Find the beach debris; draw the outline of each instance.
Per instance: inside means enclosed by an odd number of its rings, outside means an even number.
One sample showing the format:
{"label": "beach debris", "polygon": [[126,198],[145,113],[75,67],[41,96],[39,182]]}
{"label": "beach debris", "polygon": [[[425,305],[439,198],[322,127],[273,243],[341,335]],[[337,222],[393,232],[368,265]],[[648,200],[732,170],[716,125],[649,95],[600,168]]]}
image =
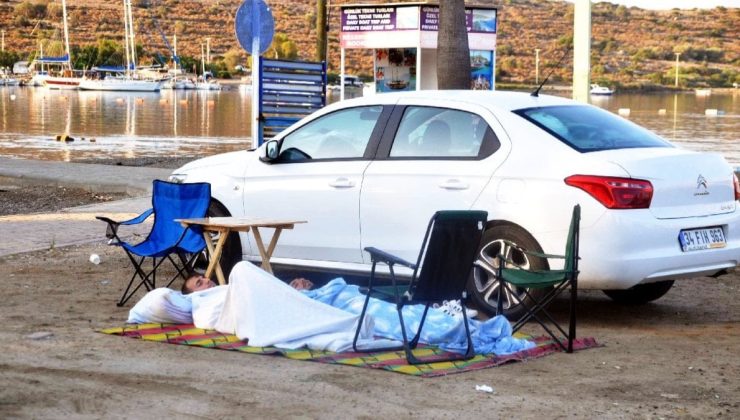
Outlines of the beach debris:
{"label": "beach debris", "polygon": [[476,385],[474,390],[488,393],[492,393],[494,392],[493,388],[487,385],[483,384],[481,385]]}
{"label": "beach debris", "polygon": [[29,334],[25,338],[32,340],[42,340],[47,339],[53,337],[53,333],[52,332],[44,331],[40,331]]}
{"label": "beach debris", "polygon": [[100,264],[101,260],[99,255],[94,253],[90,255],[89,260],[92,263],[96,265]]}
{"label": "beach debris", "polygon": [[75,140],[75,139],[67,134],[56,135],[56,141],[71,142]]}

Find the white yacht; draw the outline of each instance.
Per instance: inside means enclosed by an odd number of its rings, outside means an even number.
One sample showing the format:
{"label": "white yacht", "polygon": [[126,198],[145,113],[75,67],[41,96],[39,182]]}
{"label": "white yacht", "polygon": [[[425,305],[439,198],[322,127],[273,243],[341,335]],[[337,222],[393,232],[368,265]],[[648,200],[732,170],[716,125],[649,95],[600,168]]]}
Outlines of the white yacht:
{"label": "white yacht", "polygon": [[[86,78],[80,82],[79,88],[83,90],[120,91],[159,92],[163,80],[156,80],[146,79],[136,71],[136,46],[135,42],[131,0],[124,0],[125,46],[126,64],[125,68],[114,74],[108,74],[107,76],[96,78]],[[107,71],[112,72],[109,68]]]}
{"label": "white yacht", "polygon": [[87,78],[82,80],[79,84],[79,90],[86,90],[109,91],[128,91],[151,92],[158,92],[161,88],[161,82],[150,80],[140,80],[125,76],[107,76],[101,79],[91,79]]}
{"label": "white yacht", "polygon": [[597,84],[591,84],[590,94],[593,95],[612,95],[615,91],[609,88],[610,87],[601,86]]}

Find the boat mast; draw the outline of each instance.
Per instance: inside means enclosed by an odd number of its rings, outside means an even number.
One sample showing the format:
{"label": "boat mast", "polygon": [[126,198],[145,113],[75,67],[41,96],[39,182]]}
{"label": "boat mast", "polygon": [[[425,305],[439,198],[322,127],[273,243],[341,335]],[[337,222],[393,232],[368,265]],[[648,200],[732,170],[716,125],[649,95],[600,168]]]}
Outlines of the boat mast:
{"label": "boat mast", "polygon": [[201,57],[202,71],[202,75],[204,82],[205,80],[205,59],[204,46],[205,45],[201,44]]}
{"label": "boat mast", "polygon": [[127,5],[127,0],[123,0],[124,12],[124,16],[125,34],[124,38],[125,50],[126,61],[125,66],[125,74],[127,75],[129,74],[129,70],[131,59],[130,55],[129,42],[128,10]]}
{"label": "boat mast", "polygon": [[135,44],[135,34],[133,22],[133,17],[132,4],[131,0],[128,0],[128,12],[129,22],[130,42],[132,65],[132,70],[135,70],[137,67],[136,42]]}
{"label": "boat mast", "polygon": [[70,71],[72,69],[71,62],[71,56],[69,42],[68,26],[67,19],[66,0],[62,0],[63,22],[63,26],[65,45],[65,50],[67,57],[67,66]]}
{"label": "boat mast", "polygon": [[126,33],[125,37],[126,45],[126,74],[129,75],[132,69],[136,69],[136,56],[134,32],[133,24],[131,0],[124,0],[125,28]]}

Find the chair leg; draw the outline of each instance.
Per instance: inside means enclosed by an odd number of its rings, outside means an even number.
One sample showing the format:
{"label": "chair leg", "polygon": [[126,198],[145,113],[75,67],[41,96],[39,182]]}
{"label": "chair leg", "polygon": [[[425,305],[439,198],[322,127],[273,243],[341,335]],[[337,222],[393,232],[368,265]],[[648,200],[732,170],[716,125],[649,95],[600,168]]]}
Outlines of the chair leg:
{"label": "chair leg", "polygon": [[[420,322],[419,328],[414,338],[405,349],[408,364],[413,365],[463,360],[467,360],[475,357],[475,351],[471,336],[468,318],[465,312],[462,313],[464,326],[467,340],[467,348],[465,354],[454,354],[445,358],[430,360],[425,360],[417,358],[412,351],[416,347],[423,328],[427,312],[432,302],[427,302],[424,313]],[[401,318],[402,332],[404,336],[404,340],[406,339],[405,330],[402,318],[401,312],[399,309],[399,317]],[[463,303],[465,299],[461,299],[461,303]]]}
{"label": "chair leg", "polygon": [[180,267],[175,261],[170,258],[171,262],[177,271],[177,272],[170,280],[165,287],[170,287],[173,282],[179,277],[182,277],[184,281],[188,278],[187,274],[189,273],[188,269],[198,256],[197,253],[192,255],[190,259],[188,259],[180,253],[176,253],[181,262]]}
{"label": "chair leg", "polygon": [[[567,287],[569,282],[565,282],[557,286],[541,299],[537,301],[524,289],[525,297],[521,302],[526,310],[526,314],[513,325],[512,330],[514,332],[518,331],[521,327],[531,320],[535,320],[553,339],[564,352],[572,353],[572,339],[574,331],[570,325],[567,333],[555,320],[546,309],[553,300],[559,295],[563,288]],[[559,331],[560,336],[548,327],[547,322],[552,325]],[[531,306],[526,304],[527,298],[535,303]],[[568,347],[563,343],[563,339],[568,340]],[[570,324],[574,322],[571,314]],[[509,284],[506,284],[507,289]],[[542,315],[544,319],[539,316]]]}
{"label": "chair leg", "polygon": [[[134,266],[134,271],[124,292],[116,305],[120,307],[124,305],[141,287],[143,285],[148,292],[155,288],[156,284],[155,278],[157,270],[165,260],[164,256],[158,260],[156,258],[152,258],[152,269],[148,274],[141,268],[145,261],[146,257],[142,257],[137,261],[132,254],[125,250],[127,255]],[[131,290],[137,277],[140,279],[137,285]]]}
{"label": "chair leg", "polygon": [[502,279],[503,279],[503,269],[505,262],[504,257],[500,254],[498,255],[499,263],[497,270],[497,274],[496,278],[498,279],[499,285],[499,290],[497,298],[497,306],[496,315],[503,315],[503,299],[505,283]]}
{"label": "chair leg", "polygon": [[[462,314],[463,318],[467,341],[467,348],[466,352],[461,359],[466,360],[475,357],[475,351],[470,332],[469,321],[467,315],[465,311],[465,306],[463,306]],[[464,300],[461,300],[461,304],[464,304]]]}
{"label": "chair leg", "polygon": [[[413,339],[411,340],[410,345],[412,349],[416,348],[421,335],[423,325],[425,321],[429,309],[431,305],[431,302],[427,302],[426,306],[421,319],[419,328]],[[402,325],[404,325],[403,322],[401,313],[398,314],[401,319]]]}
{"label": "chair leg", "polygon": [[573,342],[576,336],[576,313],[577,291],[577,277],[574,275],[571,280],[570,284],[571,290],[570,315],[569,335],[568,340],[568,353],[573,353]]}
{"label": "chair leg", "polygon": [[376,263],[374,260],[371,267],[371,272],[368,285],[368,289],[361,313],[358,321],[358,325],[353,340],[353,350],[356,352],[367,352],[390,351],[395,351],[404,349],[404,346],[393,346],[381,348],[362,349],[357,347],[357,343],[363,322],[366,315],[370,299],[373,293],[373,284],[375,279]]}
{"label": "chair leg", "polygon": [[[137,261],[129,251],[124,249],[134,268],[134,272],[131,277],[125,290],[116,305],[119,307],[123,306],[140,287],[142,283],[147,281],[147,275],[141,268],[141,266],[144,261],[145,257],[142,257]],[[137,276],[140,278],[140,282],[134,290],[129,293],[129,289],[130,290]]]}

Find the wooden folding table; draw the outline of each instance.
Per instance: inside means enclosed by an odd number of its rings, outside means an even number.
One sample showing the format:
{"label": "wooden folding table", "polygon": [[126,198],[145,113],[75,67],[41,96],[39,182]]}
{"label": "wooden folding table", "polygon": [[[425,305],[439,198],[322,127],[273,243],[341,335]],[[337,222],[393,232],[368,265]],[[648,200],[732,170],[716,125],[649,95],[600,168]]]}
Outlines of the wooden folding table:
{"label": "wooden folding table", "polygon": [[[212,217],[208,218],[184,219],[175,219],[184,226],[197,225],[201,227],[210,258],[209,264],[204,276],[209,277],[215,272],[220,285],[227,284],[219,262],[226,239],[231,232],[252,232],[262,260],[262,268],[272,274],[272,268],[270,264],[270,259],[283,229],[293,229],[295,224],[304,223],[307,221],[295,220],[240,217]],[[275,230],[271,240],[266,249],[259,228],[270,228]],[[212,232],[219,235],[216,244],[213,243]]]}

